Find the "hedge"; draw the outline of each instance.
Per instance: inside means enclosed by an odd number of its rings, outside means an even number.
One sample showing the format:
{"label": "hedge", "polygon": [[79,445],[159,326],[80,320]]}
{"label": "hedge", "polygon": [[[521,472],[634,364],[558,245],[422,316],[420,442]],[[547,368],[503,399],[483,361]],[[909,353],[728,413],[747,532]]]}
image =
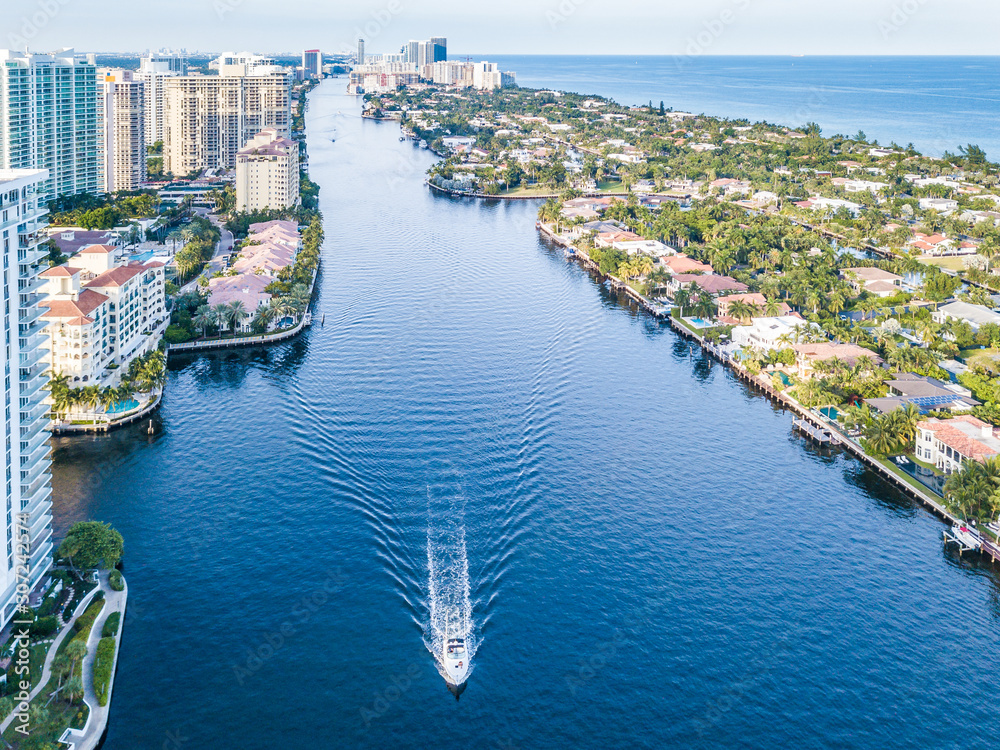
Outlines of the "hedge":
{"label": "hedge", "polygon": [[102,610],[105,604],[102,598],[91,603],[80,617],[75,621],[73,626],[77,633],[85,632],[89,633],[97,617]]}
{"label": "hedge", "polygon": [[120,591],[124,590],[124,581],[121,572],[114,568],[109,575],[109,586],[115,591]]}
{"label": "hedge", "polygon": [[55,616],[38,617],[30,627],[30,634],[43,637],[52,634],[56,632],[58,626],[57,621]]}
{"label": "hedge", "polygon": [[102,637],[112,637],[116,635],[119,629],[121,613],[117,611],[109,614],[105,622],[102,631]]}
{"label": "hedge", "polygon": [[106,706],[108,701],[108,695],[114,664],[115,639],[111,637],[103,637],[99,642],[93,668],[93,686],[101,706]]}

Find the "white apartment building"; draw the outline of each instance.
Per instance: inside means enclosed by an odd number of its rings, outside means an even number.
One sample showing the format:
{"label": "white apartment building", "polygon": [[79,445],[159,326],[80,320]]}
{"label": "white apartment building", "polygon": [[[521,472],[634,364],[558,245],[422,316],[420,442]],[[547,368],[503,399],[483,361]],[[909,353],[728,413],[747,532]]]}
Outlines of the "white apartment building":
{"label": "white apartment building", "polygon": [[47,269],[41,275],[45,282],[44,318],[51,344],[48,359],[52,372],[68,376],[70,385],[77,387],[94,383],[109,383],[114,377],[115,370],[108,367],[116,364],[118,372],[136,358],[156,348],[169,320],[165,302],[165,272],[160,262],[114,264],[116,247],[95,245],[83,250],[71,259],[69,264]]}
{"label": "white apartment building", "polygon": [[280,209],[298,205],[300,201],[299,147],[297,143],[281,136],[275,128],[267,128],[259,133],[238,152],[236,159],[236,210],[241,211],[251,211],[269,208]]}
{"label": "white apartment building", "polygon": [[51,54],[39,54],[0,49],[0,169],[45,169],[49,175],[40,190],[45,200],[64,194],[100,193],[104,186],[101,153],[101,109],[95,65],[77,57],[71,48]]}
{"label": "white apartment building", "polygon": [[[51,497],[47,395],[48,347],[44,329],[41,287],[44,283],[37,277],[46,257],[44,227],[47,222],[41,191],[50,178],[45,170],[5,170],[0,170],[0,245],[3,255],[2,271],[3,367],[5,490],[5,555],[0,566],[0,626],[7,624],[15,610],[17,585],[25,583],[31,590],[52,565]],[[27,534],[30,544],[19,548],[17,538]]]}
{"label": "white apartment building", "polygon": [[147,156],[145,118],[146,108],[144,83],[136,78],[132,71],[103,69],[100,75],[100,84],[103,106],[104,192],[136,191],[147,178]]}
{"label": "white apartment building", "polygon": [[164,79],[187,74],[187,59],[182,53],[162,52],[148,54],[142,58],[136,78],[144,83],[145,111],[144,122],[146,143],[150,146],[164,139]]}
{"label": "white apartment building", "polygon": [[484,61],[473,64],[473,87],[479,90],[491,90],[512,87],[515,85],[515,76],[513,72],[501,71],[496,63],[492,63]]}
{"label": "white apartment building", "polygon": [[270,64],[270,59],[254,56],[223,55],[218,61],[219,75],[176,76],[164,79],[164,170],[180,176],[196,171],[211,168],[231,169],[235,167],[237,152],[260,131],[266,128],[274,128],[283,136],[290,136],[291,118],[291,77],[286,69]]}

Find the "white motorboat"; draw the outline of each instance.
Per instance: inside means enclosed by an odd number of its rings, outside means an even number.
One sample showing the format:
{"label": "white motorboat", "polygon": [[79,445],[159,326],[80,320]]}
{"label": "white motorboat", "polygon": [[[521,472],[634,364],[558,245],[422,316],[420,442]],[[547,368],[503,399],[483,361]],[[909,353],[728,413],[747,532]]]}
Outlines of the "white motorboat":
{"label": "white motorboat", "polygon": [[982,538],[981,534],[974,523],[966,522],[956,522],[950,529],[945,532],[945,540],[955,543],[963,550],[979,550],[982,546]]}
{"label": "white motorboat", "polygon": [[455,686],[461,686],[467,679],[469,668],[469,656],[464,637],[445,637],[443,646],[442,661],[445,669],[446,679]]}

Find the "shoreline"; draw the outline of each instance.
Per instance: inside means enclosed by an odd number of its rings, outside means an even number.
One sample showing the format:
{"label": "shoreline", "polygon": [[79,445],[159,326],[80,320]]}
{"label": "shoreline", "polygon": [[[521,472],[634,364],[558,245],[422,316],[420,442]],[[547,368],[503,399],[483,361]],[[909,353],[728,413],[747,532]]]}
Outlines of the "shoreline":
{"label": "shoreline", "polygon": [[[813,427],[832,435],[834,445],[845,450],[903,493],[918,501],[936,517],[950,524],[957,523],[961,520],[926,492],[917,488],[898,475],[885,467],[882,462],[868,454],[861,445],[844,433],[837,424],[822,417],[790,396],[776,390],[760,376],[753,376],[729,355],[697,333],[688,329],[676,319],[672,312],[666,315],[650,300],[614,276],[602,274],[596,264],[584,251],[575,248],[574,258],[578,259],[581,266],[593,276],[610,280],[613,288],[618,291],[622,291],[648,313],[659,320],[666,320],[677,335],[698,344],[702,350],[724,365],[742,381],[774,404],[793,412]],[[546,238],[559,247],[568,248],[573,246],[541,222],[536,222],[537,230]],[[993,562],[1000,562],[1000,548],[991,549],[984,546],[981,553]]]}

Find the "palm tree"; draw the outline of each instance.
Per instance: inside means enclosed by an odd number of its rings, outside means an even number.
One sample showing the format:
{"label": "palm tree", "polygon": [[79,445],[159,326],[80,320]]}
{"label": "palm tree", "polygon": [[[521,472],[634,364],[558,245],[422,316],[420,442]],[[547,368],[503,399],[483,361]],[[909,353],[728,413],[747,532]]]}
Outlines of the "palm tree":
{"label": "palm tree", "polygon": [[266,333],[267,329],[274,318],[274,309],[269,306],[262,306],[257,311],[250,326],[254,332],[260,334]]}
{"label": "palm tree", "polygon": [[53,402],[53,411],[57,414],[65,414],[73,404],[72,390],[69,385],[69,376],[64,374],[54,374],[50,376],[50,391]]}
{"label": "palm tree", "polygon": [[75,640],[69,643],[65,650],[65,654],[71,661],[71,674],[75,669],[77,663],[85,657],[88,652],[87,646],[83,641]]}
{"label": "palm tree", "polygon": [[211,308],[207,305],[203,305],[197,308],[195,316],[192,322],[195,326],[201,330],[203,339],[207,334],[207,329],[215,325],[215,318]]}
{"label": "palm tree", "polygon": [[684,317],[684,310],[691,302],[692,297],[690,291],[685,288],[681,288],[674,294],[674,303],[678,306],[680,317]]}
{"label": "palm tree", "polygon": [[223,303],[219,303],[211,307],[216,326],[220,331],[226,327],[229,319],[228,306]]}
{"label": "palm tree", "polygon": [[84,694],[84,689],[82,679],[76,676],[74,676],[67,681],[65,688],[66,694],[71,704],[75,704]]}
{"label": "palm tree", "polygon": [[246,311],[244,303],[240,300],[234,300],[227,305],[226,313],[228,322],[234,334],[237,333],[240,324],[246,315]]}
{"label": "palm tree", "polygon": [[776,317],[782,312],[782,303],[775,297],[768,297],[764,307],[765,314],[769,317]]}
{"label": "palm tree", "polygon": [[885,416],[874,418],[865,431],[865,435],[868,449],[877,456],[886,456],[893,452],[897,445],[898,437],[897,431],[889,418]]}
{"label": "palm tree", "polygon": [[106,386],[100,390],[99,399],[100,397],[100,404],[105,411],[109,411],[118,404],[117,397],[117,393],[116,389],[110,386]]}

